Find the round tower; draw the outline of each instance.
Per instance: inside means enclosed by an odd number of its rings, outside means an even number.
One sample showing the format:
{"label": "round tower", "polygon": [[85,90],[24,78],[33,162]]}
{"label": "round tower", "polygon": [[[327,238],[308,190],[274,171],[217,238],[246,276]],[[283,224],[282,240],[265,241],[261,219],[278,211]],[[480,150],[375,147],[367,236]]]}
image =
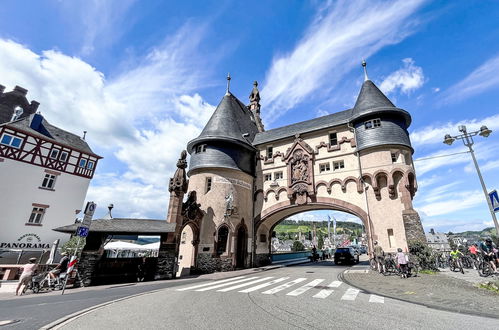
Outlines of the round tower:
{"label": "round tower", "polygon": [[365,79],[351,114],[350,123],[354,128],[361,177],[368,188],[366,192],[366,206],[369,212],[370,222],[370,229],[373,240],[378,240],[381,246],[388,251],[395,251],[398,247],[407,249],[409,240],[424,240],[424,232],[417,212],[413,210],[412,201],[417,188],[412,158],[413,150],[407,130],[411,123],[411,117],[408,112],[395,106],[378,88],[367,76],[365,71]]}
{"label": "round tower", "polygon": [[258,131],[253,114],[246,106],[233,95],[228,90],[200,135],[188,143],[187,150],[191,156],[188,173],[189,179],[188,192],[196,191],[197,202],[204,214],[199,227],[199,245],[197,249],[196,267],[199,271],[208,272],[229,270],[246,267],[251,264],[251,246],[253,210],[253,187],[255,174],[256,150],[251,143]]}

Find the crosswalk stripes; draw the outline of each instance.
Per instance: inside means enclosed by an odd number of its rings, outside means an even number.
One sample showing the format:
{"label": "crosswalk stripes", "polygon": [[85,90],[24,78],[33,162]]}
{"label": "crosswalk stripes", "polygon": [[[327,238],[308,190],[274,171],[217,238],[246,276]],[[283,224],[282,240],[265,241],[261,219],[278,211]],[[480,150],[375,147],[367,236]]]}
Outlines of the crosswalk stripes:
{"label": "crosswalk stripes", "polygon": [[266,291],[262,292],[262,294],[274,294],[278,292],[286,289],[298,283],[302,282],[306,280],[306,278],[298,278],[298,279],[288,282],[277,287]]}
{"label": "crosswalk stripes", "polygon": [[341,300],[351,301],[355,300],[357,296],[360,291],[360,290],[352,288],[348,288],[347,290],[341,298]]}
{"label": "crosswalk stripes", "polygon": [[329,285],[328,284],[326,289],[322,289],[320,292],[313,296],[313,298],[325,299],[326,298],[331,295],[334,291],[334,289],[332,288],[336,288],[340,286],[342,282],[338,281],[333,281]]}
{"label": "crosswalk stripes", "polygon": [[372,303],[384,303],[384,297],[379,296],[372,294],[369,299],[369,302]]}
{"label": "crosswalk stripes", "polygon": [[194,290],[196,291],[206,291],[218,288],[225,286],[234,284],[251,280],[258,278],[256,277],[248,277],[250,278],[246,278],[234,281],[227,283],[217,284],[199,289]]}
{"label": "crosswalk stripes", "polygon": [[281,277],[283,278],[279,278],[270,282],[261,284],[254,287],[239,291],[239,292],[243,293],[247,293],[259,290],[266,287],[279,283],[285,280],[289,279],[289,277]]}
{"label": "crosswalk stripes", "polygon": [[214,282],[211,282],[193,286],[179,289],[176,290],[179,291],[185,291],[198,288],[212,285],[215,283],[223,283],[228,282],[239,279],[245,278],[247,276],[238,276],[240,277],[231,278]]}
{"label": "crosswalk stripes", "polygon": [[287,294],[287,295],[292,296],[296,296],[300,295],[314,287],[320,283],[324,281],[324,279],[316,279],[305,285],[295,290],[288,293]]}
{"label": "crosswalk stripes", "polygon": [[272,277],[265,277],[263,278],[257,279],[252,281],[240,284],[226,288],[218,290],[216,291],[222,292],[226,292],[234,290],[247,286],[257,283],[265,281],[274,278]]}
{"label": "crosswalk stripes", "polygon": [[[305,282],[308,278],[299,278],[286,282],[290,277],[275,278],[271,276],[267,277],[259,277],[255,276],[251,277],[243,276],[233,278],[208,282],[175,290],[180,291],[185,291],[189,290],[196,291],[204,291],[215,290],[223,293],[243,289],[237,292],[248,293],[258,291],[262,294],[272,295],[285,290],[290,289],[300,283]],[[314,279],[309,282],[287,293],[286,296],[299,296],[314,288],[321,290],[313,295],[312,298],[323,299],[327,298],[333,294],[338,287],[342,286],[343,282],[335,280],[325,286],[320,286],[326,279]],[[360,290],[346,286],[346,291],[334,295],[344,301],[354,301],[358,299]],[[384,297],[372,294],[369,297],[369,303],[384,303]],[[277,285],[279,285],[264,291],[260,290]],[[360,297],[367,297],[367,295],[362,293]]]}

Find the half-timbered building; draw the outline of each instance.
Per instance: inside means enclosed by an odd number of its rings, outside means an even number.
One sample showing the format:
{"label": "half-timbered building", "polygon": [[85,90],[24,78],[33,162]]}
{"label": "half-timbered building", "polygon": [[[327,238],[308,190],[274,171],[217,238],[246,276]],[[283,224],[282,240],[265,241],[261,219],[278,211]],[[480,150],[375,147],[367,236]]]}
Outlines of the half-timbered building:
{"label": "half-timbered building", "polygon": [[52,229],[74,221],[76,215],[82,207],[91,180],[93,176],[98,162],[101,157],[94,153],[84,139],[51,124],[40,114],[36,113],[39,103],[35,101],[28,102],[26,89],[16,86],[13,91],[4,93],[4,87],[0,85],[0,221],[2,229],[0,233],[0,250],[20,249],[25,250],[38,250],[49,249],[55,239],[67,240],[69,236],[53,231]]}

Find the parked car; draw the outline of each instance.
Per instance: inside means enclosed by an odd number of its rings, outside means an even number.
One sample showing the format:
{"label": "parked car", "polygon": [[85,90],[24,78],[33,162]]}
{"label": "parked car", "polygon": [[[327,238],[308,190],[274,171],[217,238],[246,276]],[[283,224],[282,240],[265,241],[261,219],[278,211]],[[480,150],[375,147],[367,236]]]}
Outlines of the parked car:
{"label": "parked car", "polygon": [[358,264],[359,262],[359,254],[351,247],[346,247],[342,248],[337,248],[334,255],[334,261],[336,265],[349,263],[352,264]]}
{"label": "parked car", "polygon": [[361,246],[360,247],[360,253],[363,254],[367,254],[367,246],[363,245]]}

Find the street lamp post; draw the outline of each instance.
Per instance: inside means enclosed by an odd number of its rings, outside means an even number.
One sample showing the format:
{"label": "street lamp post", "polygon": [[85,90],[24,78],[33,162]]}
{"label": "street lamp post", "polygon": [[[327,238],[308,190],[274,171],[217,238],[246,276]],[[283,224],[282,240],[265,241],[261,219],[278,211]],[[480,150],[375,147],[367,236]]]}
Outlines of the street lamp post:
{"label": "street lamp post", "polygon": [[474,143],[473,136],[479,135],[483,137],[488,137],[492,131],[485,126],[482,126],[479,131],[468,132],[465,125],[460,125],[458,128],[462,135],[452,136],[450,134],[446,134],[443,142],[448,145],[450,145],[456,140],[462,140],[464,145],[468,147],[474,163],[485,197],[494,223],[497,235],[499,235],[499,226],[492,204],[488,195],[487,189],[484,182],[472,147]]}

